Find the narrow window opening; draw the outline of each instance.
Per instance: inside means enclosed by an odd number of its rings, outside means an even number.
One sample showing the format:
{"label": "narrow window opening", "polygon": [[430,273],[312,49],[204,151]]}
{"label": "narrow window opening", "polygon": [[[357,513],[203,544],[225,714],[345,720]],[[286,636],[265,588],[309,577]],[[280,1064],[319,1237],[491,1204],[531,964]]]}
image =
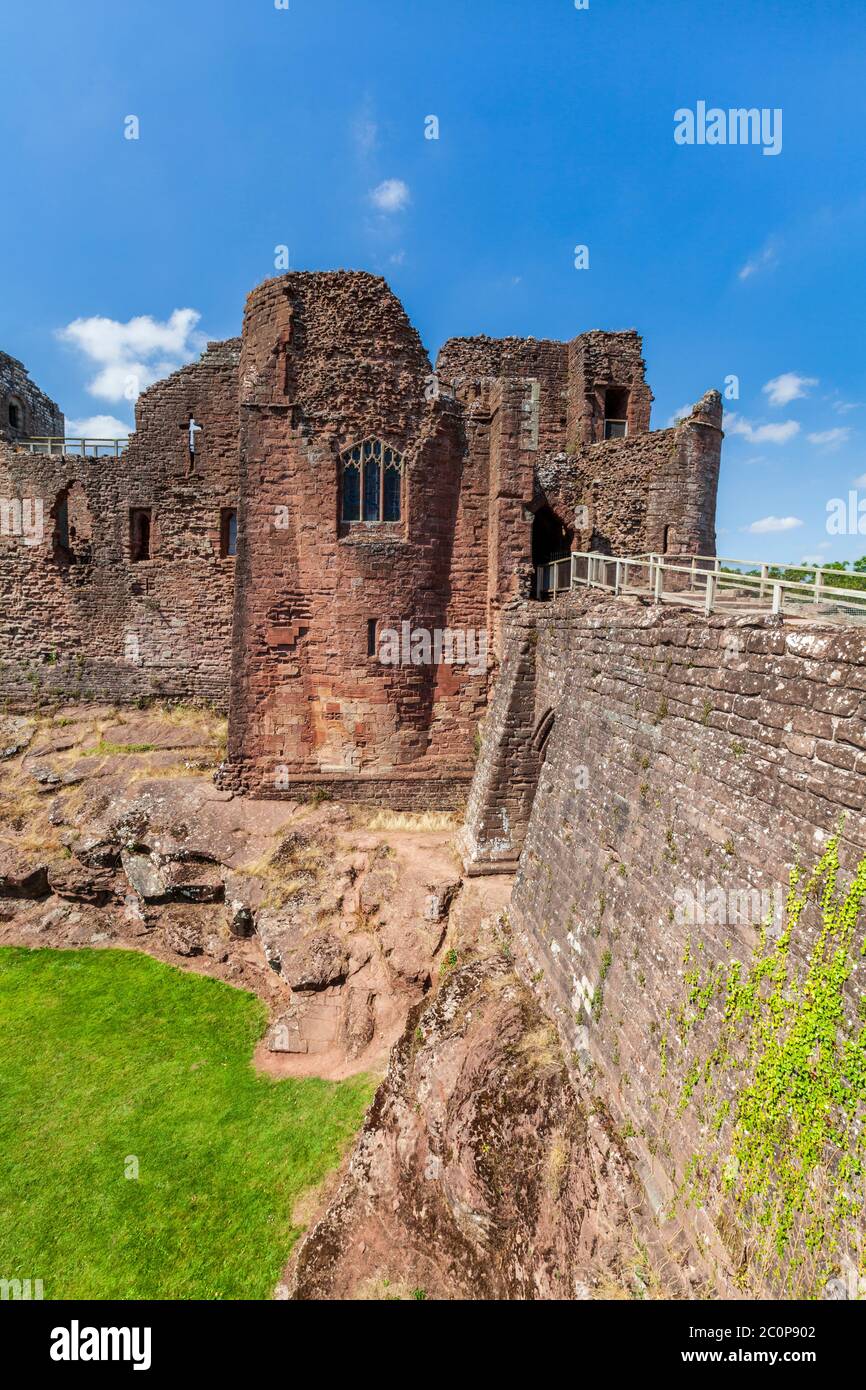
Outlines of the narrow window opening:
{"label": "narrow window opening", "polygon": [[662,554],[667,554],[669,546],[670,526],[666,525],[663,532],[662,550]]}
{"label": "narrow window opening", "polygon": [[22,428],[22,412],[20,404],[17,401],[11,400],[8,405],[8,422],[12,429],[19,430]]}
{"label": "narrow window opening", "polygon": [[378,620],[374,618],[367,619],[367,653],[368,657],[372,657],[376,655],[377,651],[377,624]]}
{"label": "narrow window opening", "polygon": [[627,419],[629,396],[629,391],[624,388],[609,388],[605,393],[604,416],[604,438],[608,439],[625,437],[627,433]]}
{"label": "narrow window opening", "polygon": [[193,464],[195,460],[196,444],[196,434],[201,431],[202,426],[197,423],[193,416],[189,416],[187,428],[188,434],[188,447],[190,464]]}
{"label": "narrow window opening", "polygon": [[70,546],[69,522],[68,495],[65,491],[58,499],[56,511],[56,541],[59,548],[64,552],[69,552]]}
{"label": "narrow window opening", "polygon": [[51,514],[53,519],[53,555],[58,562],[65,565],[89,563],[92,558],[93,526],[85,489],[79,480],[74,480],[57,495]]}
{"label": "narrow window opening", "polygon": [[130,547],[131,561],[136,562],[145,561],[151,559],[151,546],[152,516],[150,508],[133,508],[130,512]]}
{"label": "narrow window opening", "polygon": [[549,707],[538,722],[533,737],[533,746],[543,761],[545,756],[549,739],[553,729],[555,720],[555,712]]}
{"label": "narrow window opening", "polygon": [[237,510],[233,508],[223,508],[221,512],[220,529],[220,553],[222,558],[234,557],[237,552]]}

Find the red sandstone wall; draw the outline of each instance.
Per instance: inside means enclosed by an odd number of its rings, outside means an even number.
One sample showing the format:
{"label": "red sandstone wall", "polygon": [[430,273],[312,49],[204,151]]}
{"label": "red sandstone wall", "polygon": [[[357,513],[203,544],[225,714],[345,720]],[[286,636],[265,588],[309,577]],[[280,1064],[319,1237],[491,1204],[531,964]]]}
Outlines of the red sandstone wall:
{"label": "red sandstone wall", "polygon": [[479,337],[448,340],[437,357],[436,373],[442,383],[449,385],[467,410],[493,410],[494,396],[500,381],[511,378],[525,387],[522,402],[521,441],[523,448],[534,452],[563,447],[565,442],[568,354],[566,345],[555,341],[511,338],[497,339]]}
{"label": "red sandstone wall", "polygon": [[[201,697],[225,707],[227,698],[234,560],[220,557],[220,510],[237,505],[237,340],[211,345],[201,360],[145,391],[137,404],[137,431],[121,458],[48,457],[0,447],[0,498],[40,499],[45,529],[41,543],[28,547],[18,535],[0,535],[0,696],[14,705],[26,705],[46,694],[82,699],[127,701],[142,696]],[[129,508],[152,507],[154,529],[151,560],[131,563]],[[57,499],[71,484],[70,520],[87,539],[70,563],[57,550]],[[202,425],[192,463],[187,444],[190,415]]]}
{"label": "red sandstone wall", "polygon": [[[61,438],[64,433],[64,417],[56,403],[37,387],[22,363],[5,353],[0,352],[0,440],[12,441],[19,438],[52,436]],[[10,421],[9,405],[14,401],[19,411],[19,423],[17,429]]]}
{"label": "red sandstone wall", "polygon": [[[232,682],[230,757],[234,782],[262,795],[295,794],[312,779],[350,795],[378,794],[416,805],[417,782],[431,783],[433,803],[453,804],[472,773],[472,730],[486,697],[486,671],[474,675],[458,665],[386,666],[367,652],[367,620],[376,619],[380,628],[479,629],[485,628],[484,547],[486,481],[480,456],[468,453],[459,410],[449,397],[427,399],[431,368],[416,333],[384,282],[366,274],[292,274],[261,286],[248,300],[243,333],[241,418],[242,514]],[[339,453],[366,438],[378,438],[404,453],[404,513],[399,523],[346,525],[340,521]],[[289,526],[274,525],[282,507]]]}
{"label": "red sandstone wall", "polygon": [[[741,1254],[729,1223],[727,1252],[706,1215],[681,1207],[671,1223],[666,1212],[699,1138],[695,1113],[678,1114],[679,1086],[689,1054],[669,1018],[683,1004],[686,945],[706,969],[749,958],[760,923],[684,926],[677,916],[678,892],[720,888],[726,892],[783,890],[795,859],[810,867],[844,815],[843,861],[849,871],[866,850],[866,639],[861,631],[762,618],[705,620],[691,612],[581,598],[546,606],[522,605],[509,624],[506,658],[471,798],[469,829],[479,865],[506,854],[495,842],[503,823],[512,826],[511,855],[525,838],[511,917],[571,1055],[600,1069],[606,1099],[633,1134],[628,1140],[666,1233],[676,1236],[678,1222],[710,1240],[710,1255],[735,1266]],[[525,781],[532,774],[531,731],[548,708],[556,713],[527,829]],[[851,982],[853,1002],[865,991],[866,962],[859,963]],[[718,998],[707,1012],[706,1033],[718,1032]],[[602,1009],[590,1007],[604,974]]]}
{"label": "red sandstone wall", "polygon": [[687,553],[715,554],[715,511],[722,439],[720,396],[711,391],[695,406],[693,414],[675,427],[582,446],[573,454],[548,455],[537,462],[538,488],[546,503],[572,525],[579,505],[588,508],[588,527],[577,528],[574,548],[621,555],[638,554],[652,550],[670,554]]}
{"label": "red sandstone wall", "polygon": [[[680,429],[648,434],[650,400],[638,334],[591,332],[567,344],[531,339],[456,339],[444,345],[434,374],[417,334],[385,282],[368,274],[289,274],[261,285],[248,299],[242,338],[210,346],[203,359],[144,392],[137,406],[137,431],[122,459],[47,459],[7,450],[0,471],[0,499],[41,498],[47,531],[39,547],[0,535],[0,696],[25,705],[42,689],[85,698],[126,700],[144,695],[201,696],[224,705],[231,667],[230,784],[266,795],[288,795],[326,784],[344,796],[382,796],[409,804],[458,804],[474,767],[473,738],[497,658],[503,605],[532,591],[532,518],[547,505],[570,527],[578,505],[590,507],[592,525],[575,538],[580,549],[711,551],[720,441],[719,397],[709,395]],[[404,507],[400,523],[346,524],[341,521],[339,456],[344,447],[377,437],[404,454]],[[434,663],[388,667],[366,651],[369,620],[383,628],[457,632],[488,643],[489,667]],[[629,438],[599,443],[606,386],[628,388]],[[152,508],[152,557],[135,563],[130,548],[131,508]],[[63,557],[56,543],[59,496],[65,492],[77,535],[75,555]],[[220,554],[220,512],[239,505],[238,560]],[[187,443],[190,417],[200,425],[193,456]]]}
{"label": "red sandstone wall", "polygon": [[578,336],[568,344],[569,391],[568,396],[568,445],[573,448],[603,440],[605,393],[609,387],[627,388],[629,395],[626,417],[629,436],[649,430],[652,394],[645,381],[645,363],[642,356],[642,340],[634,330],[612,333],[594,330]]}

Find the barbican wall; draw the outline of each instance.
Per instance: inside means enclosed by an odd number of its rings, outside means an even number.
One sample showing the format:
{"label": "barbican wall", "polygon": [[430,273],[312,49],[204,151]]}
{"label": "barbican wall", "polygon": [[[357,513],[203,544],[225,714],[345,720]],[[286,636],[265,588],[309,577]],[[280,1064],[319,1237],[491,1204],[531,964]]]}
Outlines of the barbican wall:
{"label": "barbican wall", "polygon": [[[795,862],[811,869],[840,822],[842,868],[850,872],[866,851],[866,641],[862,630],[763,617],[704,617],[686,609],[579,594],[545,605],[515,604],[506,618],[504,663],[484,730],[478,770],[470,796],[464,847],[470,873],[519,865],[510,914],[525,961],[577,1067],[597,1068],[666,1235],[688,1230],[691,1248],[697,1240],[724,1279],[744,1254],[737,1226],[723,1212],[671,1204],[703,1135],[700,1109],[678,1110],[686,1070],[702,1054],[676,1020],[690,999],[685,974],[698,963],[705,975],[752,955],[767,904],[779,907]],[[723,995],[712,995],[702,1027],[709,1038],[720,1036]],[[816,912],[808,910],[792,949],[802,958],[814,940]],[[866,985],[866,962],[859,962],[850,981],[852,1012]]]}

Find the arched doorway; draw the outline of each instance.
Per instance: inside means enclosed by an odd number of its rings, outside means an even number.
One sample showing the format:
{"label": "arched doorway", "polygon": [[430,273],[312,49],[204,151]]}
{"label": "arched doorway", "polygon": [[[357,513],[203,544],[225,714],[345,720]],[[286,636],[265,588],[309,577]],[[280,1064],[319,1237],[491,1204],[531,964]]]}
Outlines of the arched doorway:
{"label": "arched doorway", "polygon": [[570,552],[575,532],[545,504],[534,515],[532,531],[532,561],[534,566],[546,565],[555,559],[562,558]]}

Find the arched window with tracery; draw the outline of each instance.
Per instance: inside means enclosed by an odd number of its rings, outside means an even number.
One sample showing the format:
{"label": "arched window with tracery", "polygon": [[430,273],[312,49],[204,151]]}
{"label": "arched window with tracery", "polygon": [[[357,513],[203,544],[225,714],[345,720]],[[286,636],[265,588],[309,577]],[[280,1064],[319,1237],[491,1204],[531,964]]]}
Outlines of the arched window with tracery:
{"label": "arched window with tracery", "polygon": [[378,440],[367,440],[344,451],[341,456],[342,518],[343,522],[393,522],[402,520],[402,500],[403,458],[398,451]]}

